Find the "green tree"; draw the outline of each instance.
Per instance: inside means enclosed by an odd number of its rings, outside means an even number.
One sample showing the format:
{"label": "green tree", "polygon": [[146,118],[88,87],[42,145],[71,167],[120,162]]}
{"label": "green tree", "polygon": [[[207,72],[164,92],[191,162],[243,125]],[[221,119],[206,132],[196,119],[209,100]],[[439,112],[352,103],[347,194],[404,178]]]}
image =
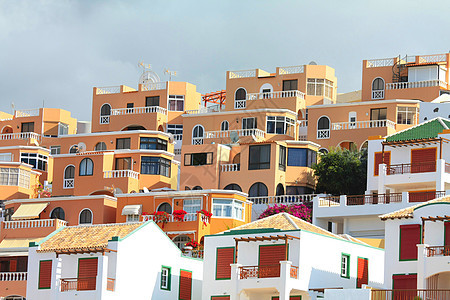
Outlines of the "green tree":
{"label": "green tree", "polygon": [[336,195],[359,195],[364,194],[366,188],[367,168],[367,152],[364,148],[362,151],[350,151],[346,149],[336,148],[330,150],[328,154],[322,154],[318,163],[313,165],[314,175],[317,176],[318,181],[316,187],[316,192],[321,193],[326,193]]}

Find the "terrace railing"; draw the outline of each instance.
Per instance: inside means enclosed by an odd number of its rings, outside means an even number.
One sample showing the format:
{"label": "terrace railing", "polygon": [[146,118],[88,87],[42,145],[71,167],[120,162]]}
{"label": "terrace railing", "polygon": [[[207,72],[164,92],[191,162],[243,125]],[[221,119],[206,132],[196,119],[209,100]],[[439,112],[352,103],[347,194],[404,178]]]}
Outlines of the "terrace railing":
{"label": "terrace railing", "polygon": [[78,291],[95,290],[96,288],[96,277],[88,277],[84,278],[61,278],[61,292],[72,291]]}
{"label": "terrace railing", "polygon": [[167,109],[157,106],[149,106],[147,107],[142,107],[126,108],[114,109],[111,111],[111,115],[119,115],[138,114],[159,113],[162,114],[167,115]]}
{"label": "terrace railing", "polygon": [[436,170],[436,162],[434,161],[432,162],[427,162],[410,164],[400,164],[388,165],[387,168],[387,175],[404,174],[412,173],[416,173],[435,172]]}
{"label": "terrace railing", "polygon": [[391,193],[387,194],[382,194],[360,195],[350,195],[346,197],[347,199],[347,205],[349,206],[354,205],[377,204],[381,204],[398,203],[402,202],[402,193]]}
{"label": "terrace railing", "polygon": [[366,121],[346,122],[333,123],[332,126],[332,130],[339,130],[358,129],[375,128],[382,127],[386,127],[394,129],[396,124],[395,122],[388,120],[370,120]]}
{"label": "terrace railing", "polygon": [[26,281],[27,279],[27,272],[0,272],[0,281]]}
{"label": "terrace railing", "polygon": [[314,199],[313,198],[317,196],[317,194],[305,194],[301,195],[288,195],[270,196],[248,197],[248,200],[253,202],[253,204],[276,204],[274,203],[283,204],[302,203],[306,202],[310,202]]}
{"label": "terrace railing", "polygon": [[447,83],[443,81],[439,80],[435,79],[437,80],[428,80],[412,82],[405,82],[387,83],[386,85],[386,89],[389,90],[396,90],[401,89],[416,88],[433,87],[438,86],[442,87],[447,88]]}
{"label": "terrace railing", "polygon": [[426,248],[427,257],[442,256],[450,256],[450,245],[446,245],[444,246],[431,246]]}
{"label": "terrace railing", "polygon": [[293,97],[298,97],[302,99],[305,99],[305,95],[303,92],[296,90],[291,90],[287,91],[278,91],[263,93],[251,93],[247,94],[246,100],[251,100],[270,99],[284,98]]}
{"label": "terrace railing", "polygon": [[374,300],[435,300],[446,300],[450,299],[450,289],[444,290],[426,289],[428,290],[422,289],[421,290],[415,289],[410,289],[380,290],[372,289],[371,294],[371,299]]}

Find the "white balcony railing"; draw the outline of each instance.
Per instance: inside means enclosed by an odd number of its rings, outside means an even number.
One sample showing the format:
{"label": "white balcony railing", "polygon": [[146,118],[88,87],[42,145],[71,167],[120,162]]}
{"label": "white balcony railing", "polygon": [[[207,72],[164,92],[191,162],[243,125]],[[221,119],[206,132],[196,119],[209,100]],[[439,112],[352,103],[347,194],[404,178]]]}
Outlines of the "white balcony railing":
{"label": "white balcony railing", "polygon": [[173,139],[176,141],[182,141],[182,136],[184,135],[180,134],[173,134]]}
{"label": "white balcony railing", "polygon": [[246,107],[246,100],[235,100],[234,104],[235,104],[234,108],[237,109],[245,109]]}
{"label": "white balcony railing", "polygon": [[116,94],[120,93],[121,88],[119,87],[121,86],[111,86],[107,87],[97,87],[96,93],[97,95],[110,94]]}
{"label": "white balcony railing", "polygon": [[26,281],[27,279],[27,272],[0,272],[0,281]]}
{"label": "white balcony railing", "polygon": [[32,139],[39,140],[41,139],[41,135],[33,132],[23,132],[19,133],[14,133],[0,134],[0,140],[12,140],[25,139],[23,140]]}
{"label": "white balcony railing", "polygon": [[392,121],[388,120],[372,120],[370,121],[345,122],[333,123],[332,126],[332,130],[340,130],[357,129],[376,128],[381,127],[385,127],[395,129],[395,127],[396,123]]}
{"label": "white balcony railing", "polygon": [[305,95],[303,92],[296,90],[290,90],[288,91],[279,91],[264,93],[251,93],[247,94],[246,99],[247,100],[251,100],[270,99],[284,98],[293,97],[298,97],[302,99],[305,99]]}
{"label": "white balcony railing", "polygon": [[202,137],[195,137],[193,138],[192,139],[192,145],[202,145],[203,143],[204,138]]}
{"label": "white balcony railing", "polygon": [[15,117],[17,118],[22,117],[26,117],[39,116],[39,108],[35,109],[21,110],[16,110],[15,113]]}
{"label": "white balcony railing", "polygon": [[445,88],[447,88],[447,83],[443,81],[439,80],[424,80],[426,81],[407,82],[387,83],[386,85],[386,89],[389,90],[405,89],[412,88],[417,88],[432,87],[439,86]]}
{"label": "white balcony railing", "polygon": [[110,120],[110,116],[109,115],[107,116],[100,116],[100,124],[109,124]]}
{"label": "white balcony railing", "polygon": [[384,89],[382,90],[373,90],[372,93],[372,100],[383,99],[384,99]]}
{"label": "white balcony railing", "polygon": [[66,226],[67,222],[63,220],[55,219],[37,219],[35,220],[23,220],[9,221],[5,221],[3,222],[4,226],[4,229],[17,229],[36,228],[40,228],[57,227]]}
{"label": "white balcony railing", "polygon": [[167,115],[167,109],[157,106],[149,106],[147,107],[142,107],[126,108],[114,109],[111,111],[111,115],[120,115],[137,114],[158,113],[162,114]]}
{"label": "white balcony railing", "polygon": [[317,194],[305,194],[301,195],[290,195],[270,196],[252,197],[248,197],[248,200],[253,202],[253,204],[264,204],[285,203],[299,203],[310,202],[314,199],[313,198],[317,196]]}
{"label": "white balcony railing", "polygon": [[281,75],[293,74],[302,73],[304,72],[304,66],[302,65],[298,66],[294,66],[284,67],[279,67],[278,70],[278,74]]}
{"label": "white balcony railing", "polygon": [[[169,217],[168,222],[182,222],[193,221],[197,221],[197,213],[187,213],[186,215],[185,213],[183,220],[179,220],[174,217],[174,215],[170,214]],[[143,221],[144,222],[149,221],[151,220],[156,221],[157,217],[156,219],[155,215],[142,215]],[[203,214],[202,216],[202,222],[203,220]]]}
{"label": "white balcony railing", "polygon": [[256,77],[256,69],[254,69],[252,70],[232,71],[229,72],[229,79],[246,78],[252,77]]}
{"label": "white balcony railing", "polygon": [[64,179],[63,186],[64,189],[73,189],[74,187],[74,179],[72,178],[70,179]]}
{"label": "white balcony railing", "polygon": [[329,139],[330,137],[330,129],[321,129],[317,130],[317,139]]}
{"label": "white balcony railing", "polygon": [[229,172],[240,171],[240,164],[222,164],[221,167],[222,172]]}
{"label": "white balcony railing", "polygon": [[387,58],[385,59],[379,59],[367,60],[366,67],[367,68],[382,67],[393,66],[394,64],[394,58]]}
{"label": "white balcony railing", "polygon": [[205,133],[205,138],[229,138],[230,136],[230,132],[237,132],[238,136],[241,137],[246,136],[250,136],[255,135],[253,136],[264,138],[265,136],[265,132],[259,129],[254,128],[252,129],[240,129],[236,130],[220,131],[209,131]]}
{"label": "white balcony railing", "polygon": [[146,91],[159,90],[166,89],[166,82],[155,82],[157,83],[152,83],[142,84],[142,88],[141,89],[142,91]]}
{"label": "white balcony railing", "polygon": [[434,55],[428,55],[420,56],[418,57],[418,61],[419,63],[423,63],[446,62],[447,60],[447,54],[438,54]]}
{"label": "white balcony railing", "polygon": [[184,113],[189,114],[203,114],[216,112],[220,112],[220,106],[218,105],[213,105],[215,106],[205,107],[200,107],[199,109],[195,110],[188,110]]}
{"label": "white balcony railing", "polygon": [[131,178],[138,179],[139,177],[139,173],[135,171],[129,170],[110,170],[108,171],[104,171],[104,178]]}

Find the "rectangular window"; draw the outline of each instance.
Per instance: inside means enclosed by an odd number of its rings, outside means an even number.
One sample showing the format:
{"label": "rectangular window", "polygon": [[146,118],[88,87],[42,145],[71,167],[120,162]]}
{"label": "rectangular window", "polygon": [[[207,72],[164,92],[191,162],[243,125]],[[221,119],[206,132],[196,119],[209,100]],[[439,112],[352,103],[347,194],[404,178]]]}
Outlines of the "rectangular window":
{"label": "rectangular window", "polygon": [[171,269],[170,267],[162,266],[161,271],[160,287],[162,290],[166,290],[170,291],[171,289]]}
{"label": "rectangular window", "polygon": [[52,274],[52,260],[44,260],[39,262],[39,272],[38,289],[49,289],[51,288]]}
{"label": "rectangular window", "polygon": [[129,138],[117,138],[116,141],[116,149],[130,149],[130,145],[131,139]]}
{"label": "rectangular window", "polygon": [[179,300],[191,300],[192,288],[192,272],[190,271],[180,269],[179,290]]}
{"label": "rectangular window", "polygon": [[333,85],[334,85],[332,81],[326,79],[314,78],[308,78],[307,81],[307,95],[316,96],[324,96],[328,98],[332,98],[333,94]]}
{"label": "rectangular window", "polygon": [[61,135],[68,135],[69,129],[69,125],[64,123],[59,123],[58,126],[58,133],[59,137]]}
{"label": "rectangular window", "polygon": [[254,117],[250,117],[252,118],[242,118],[242,129],[253,129],[257,128],[257,119]]}
{"label": "rectangular window", "polygon": [[21,162],[23,162],[32,165],[34,169],[45,171],[47,166],[48,158],[47,156],[36,153],[21,153]]}
{"label": "rectangular window", "polygon": [[176,135],[182,135],[183,133],[183,125],[181,124],[167,124],[167,132]]}
{"label": "rectangular window", "polygon": [[249,146],[249,163],[248,168],[249,170],[266,169],[270,169],[270,162],[271,146],[270,144],[268,145],[257,145]]}
{"label": "rectangular window", "polygon": [[350,255],[348,254],[344,254],[344,252],[341,256],[341,277],[348,278],[350,278],[350,273],[349,269],[350,263]]}
{"label": "rectangular window", "polygon": [[399,256],[400,261],[409,260],[417,260],[417,244],[420,244],[421,234],[421,224],[411,224],[409,225],[400,225],[400,239],[399,243],[400,257]]}
{"label": "rectangular window", "polygon": [[415,119],[417,112],[417,108],[415,107],[397,107],[397,123],[400,124],[415,124]]}
{"label": "rectangular window", "polygon": [[279,170],[286,171],[286,147],[280,145],[279,150]]}
{"label": "rectangular window", "polygon": [[50,146],[51,155],[55,155],[60,154],[61,150],[61,146]]}
{"label": "rectangular window", "polygon": [[169,95],[169,111],[184,111],[184,95]]}
{"label": "rectangular window", "polygon": [[378,108],[374,109],[371,109],[371,120],[386,120],[387,118],[387,108]]}
{"label": "rectangular window", "polygon": [[162,139],[158,138],[146,137],[141,137],[140,140],[140,149],[157,150],[162,150],[167,151],[167,144],[168,144],[167,140]]}
{"label": "rectangular window", "polygon": [[140,216],[141,215],[126,215],[126,222],[139,222]]}
{"label": "rectangular window", "polygon": [[27,123],[22,123],[21,126],[21,132],[34,132],[34,122],[25,122]]}
{"label": "rectangular window", "polygon": [[202,200],[200,199],[187,199],[183,200],[183,210],[187,212],[188,213],[194,214],[196,213],[202,209],[201,204],[202,206]]}
{"label": "rectangular window", "polygon": [[185,154],[184,159],[184,165],[187,166],[206,165],[211,165],[213,162],[213,154],[212,152],[208,152],[206,153],[193,153]]}
{"label": "rectangular window", "polygon": [[283,80],[283,91],[297,90],[298,88],[298,80],[296,79],[294,80]]}
{"label": "rectangular window", "polygon": [[298,148],[288,148],[288,152],[287,165],[289,166],[306,167],[310,167],[317,162],[317,152],[310,149]]}
{"label": "rectangular window", "polygon": [[131,170],[131,157],[127,157],[123,158],[116,158],[115,161],[115,170]]}
{"label": "rectangular window", "polygon": [[10,186],[18,186],[26,188],[30,188],[30,172],[25,170],[20,170],[16,168],[0,168],[0,187],[1,185]]}
{"label": "rectangular window", "polygon": [[147,99],[146,100],[145,105],[146,107],[155,106],[160,106],[160,97],[158,96],[150,96],[145,98]]}
{"label": "rectangular window", "polygon": [[225,247],[223,248],[217,248],[216,255],[216,280],[224,280],[231,279],[231,266],[229,266],[235,262],[235,247]]}
{"label": "rectangular window", "polygon": [[160,157],[152,157],[145,156],[141,157],[141,174],[160,175],[167,177],[170,177],[171,161],[167,159]]}
{"label": "rectangular window", "polygon": [[213,202],[213,215],[216,217],[226,217],[233,218],[241,220],[243,220],[244,213],[243,202],[232,199],[214,199]]}
{"label": "rectangular window", "polygon": [[267,118],[266,129],[267,133],[276,134],[281,134],[292,135],[294,134],[295,126],[294,128],[295,122],[293,119],[285,117],[279,116],[267,116]]}

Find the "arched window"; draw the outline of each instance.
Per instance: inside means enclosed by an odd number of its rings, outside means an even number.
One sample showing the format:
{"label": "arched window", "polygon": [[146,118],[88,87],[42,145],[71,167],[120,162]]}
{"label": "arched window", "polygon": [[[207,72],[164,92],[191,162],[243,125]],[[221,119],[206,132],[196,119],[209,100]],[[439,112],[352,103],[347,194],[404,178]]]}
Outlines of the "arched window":
{"label": "arched window", "polygon": [[79,224],[92,224],[92,212],[91,210],[86,208],[81,211],[79,218]]}
{"label": "arched window", "polygon": [[317,128],[317,139],[326,139],[330,138],[330,121],[328,117],[324,116],[323,116],[319,118]]}
{"label": "arched window", "polygon": [[78,151],[78,145],[72,145],[69,150],[69,153],[77,153]]}
{"label": "arched window", "polygon": [[244,88],[240,88],[236,90],[235,95],[235,109],[245,109],[246,107],[246,101],[247,93],[245,89]]}
{"label": "arched window", "polygon": [[326,154],[330,153],[329,152],[326,148],[321,148],[320,150],[319,148],[319,153]]}
{"label": "arched window", "polygon": [[94,167],[93,161],[89,158],[85,158],[80,162],[79,171],[79,176],[89,176],[93,175],[93,165]]}
{"label": "arched window", "polygon": [[379,78],[375,78],[372,83],[372,99],[384,99],[385,80],[384,82],[383,78],[377,77]]}
{"label": "arched window", "polygon": [[204,189],[200,186],[196,186],[191,190],[202,190]]}
{"label": "arched window", "polygon": [[111,106],[108,104],[103,104],[100,111],[100,124],[109,124],[109,120],[111,113]]}
{"label": "arched window", "polygon": [[204,129],[202,125],[196,125],[193,129],[192,140],[192,144],[195,145],[199,145],[203,144],[204,133]]}
{"label": "arched window", "polygon": [[190,242],[191,240],[188,236],[184,235],[179,235],[173,239],[173,241],[179,249],[183,249],[184,248],[186,243]]}
{"label": "arched window", "polygon": [[255,197],[266,196],[268,195],[268,191],[267,187],[264,183],[258,182],[252,185],[249,190],[249,197]]}
{"label": "arched window", "polygon": [[284,195],[285,194],[283,185],[280,182],[277,186],[276,191],[276,196]]}
{"label": "arched window", "polygon": [[95,151],[103,151],[107,150],[106,148],[106,144],[104,142],[100,142],[98,143],[97,143],[95,147]]}
{"label": "arched window", "polygon": [[54,208],[50,215],[51,220],[52,219],[56,219],[65,220],[65,214],[64,210],[60,207]]}
{"label": "arched window", "polygon": [[232,183],[234,184],[229,184],[223,189],[226,190],[233,190],[237,191],[242,192],[242,191],[241,187],[237,184]]}
{"label": "arched window", "polygon": [[229,129],[229,122],[225,120],[225,122],[224,120],[221,124],[221,131],[228,131]]}
{"label": "arched window", "polygon": [[63,188],[66,189],[74,188],[74,183],[75,167],[72,165],[70,165],[65,168],[64,173],[63,184]]}
{"label": "arched window", "polygon": [[166,202],[165,202],[160,205],[159,206],[157,210],[157,211],[161,211],[165,212],[169,214],[172,214],[172,208],[170,204]]}

